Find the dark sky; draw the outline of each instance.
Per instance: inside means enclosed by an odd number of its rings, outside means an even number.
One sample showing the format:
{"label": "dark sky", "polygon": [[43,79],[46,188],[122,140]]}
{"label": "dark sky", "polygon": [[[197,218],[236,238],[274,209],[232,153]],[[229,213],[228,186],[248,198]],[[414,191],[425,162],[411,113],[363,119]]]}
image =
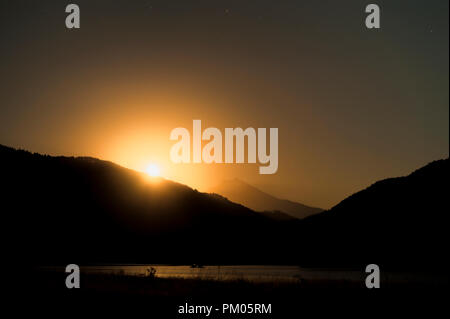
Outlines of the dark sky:
{"label": "dark sky", "polygon": [[[165,176],[205,190],[221,179],[239,177],[275,195],[327,208],[354,192],[382,178],[403,175],[433,160],[449,156],[449,124],[448,1],[213,1],[94,1],[32,1],[2,0],[0,4],[0,143],[42,153],[101,157],[140,171],[149,160],[159,163]],[[269,176],[259,175],[256,165],[172,165],[169,160],[169,133],[172,128],[182,126],[192,130],[192,119],[201,119],[205,127],[279,127],[279,173]],[[364,27],[365,7],[369,3],[378,3],[381,8],[381,30],[369,30]],[[81,30],[65,29],[65,5],[77,3],[81,10]]]}

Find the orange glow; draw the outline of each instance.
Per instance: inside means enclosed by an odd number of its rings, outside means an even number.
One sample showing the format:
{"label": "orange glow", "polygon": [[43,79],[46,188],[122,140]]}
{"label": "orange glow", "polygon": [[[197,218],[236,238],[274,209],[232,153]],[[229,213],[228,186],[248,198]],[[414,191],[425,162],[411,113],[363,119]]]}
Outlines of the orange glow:
{"label": "orange glow", "polygon": [[147,174],[152,177],[159,177],[161,173],[160,169],[158,165],[152,163],[147,166],[146,171]]}

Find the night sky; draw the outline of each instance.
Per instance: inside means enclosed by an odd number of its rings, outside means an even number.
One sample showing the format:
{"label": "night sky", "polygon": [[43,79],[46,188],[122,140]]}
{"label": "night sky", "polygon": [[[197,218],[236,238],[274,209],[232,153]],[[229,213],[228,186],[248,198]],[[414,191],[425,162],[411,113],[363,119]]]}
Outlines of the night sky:
{"label": "night sky", "polygon": [[[140,171],[150,162],[159,163],[164,176],[205,191],[222,180],[238,177],[277,196],[328,209],[351,194],[382,178],[404,175],[431,161],[449,156],[449,48],[448,1],[299,1],[93,1],[34,1],[0,0],[0,144],[55,155],[87,155],[109,160]],[[279,170],[275,175],[258,175],[258,164],[172,164],[169,159],[170,131],[176,127],[185,127],[192,131],[192,119],[201,119],[204,127],[279,127]],[[366,30],[364,8],[369,2],[381,6],[381,29]],[[81,29],[68,31],[65,26],[65,5],[77,3],[81,10]]]}

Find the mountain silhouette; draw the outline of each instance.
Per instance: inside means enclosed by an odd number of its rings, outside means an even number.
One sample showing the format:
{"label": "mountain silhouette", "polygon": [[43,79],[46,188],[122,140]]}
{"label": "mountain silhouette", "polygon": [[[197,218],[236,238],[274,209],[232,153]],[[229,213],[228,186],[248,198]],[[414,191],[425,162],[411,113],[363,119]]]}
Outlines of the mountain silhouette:
{"label": "mountain silhouette", "polygon": [[52,157],[0,146],[0,163],[2,191],[2,218],[4,242],[10,243],[9,253],[17,259],[25,259],[39,264],[67,262],[75,260],[86,262],[194,263],[235,261],[252,262],[268,260],[267,251],[272,250],[281,242],[294,242],[286,234],[286,230],[273,220],[239,204],[234,203],[218,195],[201,193],[186,186],[160,178],[152,180],[146,175],[109,162],[87,157]]}
{"label": "mountain silhouette", "polygon": [[369,187],[350,196],[328,211],[304,219],[299,230],[301,241],[312,243],[305,246],[302,252],[305,259],[328,265],[335,263],[344,263],[367,264],[372,263],[409,268],[416,267],[433,268],[437,271],[448,264],[446,253],[449,241],[448,221],[449,203],[448,199],[449,179],[449,158],[433,162],[404,177],[391,178],[379,181]]}
{"label": "mountain silhouette", "polygon": [[449,159],[431,163],[407,176],[382,180],[347,198],[331,209],[302,219],[272,218],[229,200],[219,195],[201,193],[184,185],[162,179],[150,179],[146,175],[109,162],[87,157],[55,157],[18,150],[0,145],[1,207],[3,255],[5,260],[24,265],[106,263],[239,264],[293,264],[324,267],[353,266],[361,267],[373,263],[390,268],[443,270],[448,266],[447,255],[449,238],[448,225],[448,187]]}
{"label": "mountain silhouette", "polygon": [[211,189],[208,191],[222,195],[234,202],[239,203],[256,211],[263,212],[267,215],[276,218],[286,218],[286,215],[300,219],[322,212],[323,209],[308,206],[295,202],[277,198],[258,189],[236,178],[235,179],[223,181],[222,183]]}

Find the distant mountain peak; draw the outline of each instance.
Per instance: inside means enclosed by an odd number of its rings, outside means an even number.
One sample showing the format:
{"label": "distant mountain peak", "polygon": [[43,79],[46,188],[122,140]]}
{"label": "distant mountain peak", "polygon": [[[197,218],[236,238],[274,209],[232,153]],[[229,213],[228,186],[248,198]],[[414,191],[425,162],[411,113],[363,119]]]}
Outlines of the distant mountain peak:
{"label": "distant mountain peak", "polygon": [[210,191],[224,196],[230,200],[241,204],[257,211],[264,212],[280,212],[295,218],[301,219],[311,215],[316,214],[324,210],[319,208],[311,207],[300,203],[278,198],[265,192],[250,184],[238,178],[225,180],[215,187],[211,188]]}

